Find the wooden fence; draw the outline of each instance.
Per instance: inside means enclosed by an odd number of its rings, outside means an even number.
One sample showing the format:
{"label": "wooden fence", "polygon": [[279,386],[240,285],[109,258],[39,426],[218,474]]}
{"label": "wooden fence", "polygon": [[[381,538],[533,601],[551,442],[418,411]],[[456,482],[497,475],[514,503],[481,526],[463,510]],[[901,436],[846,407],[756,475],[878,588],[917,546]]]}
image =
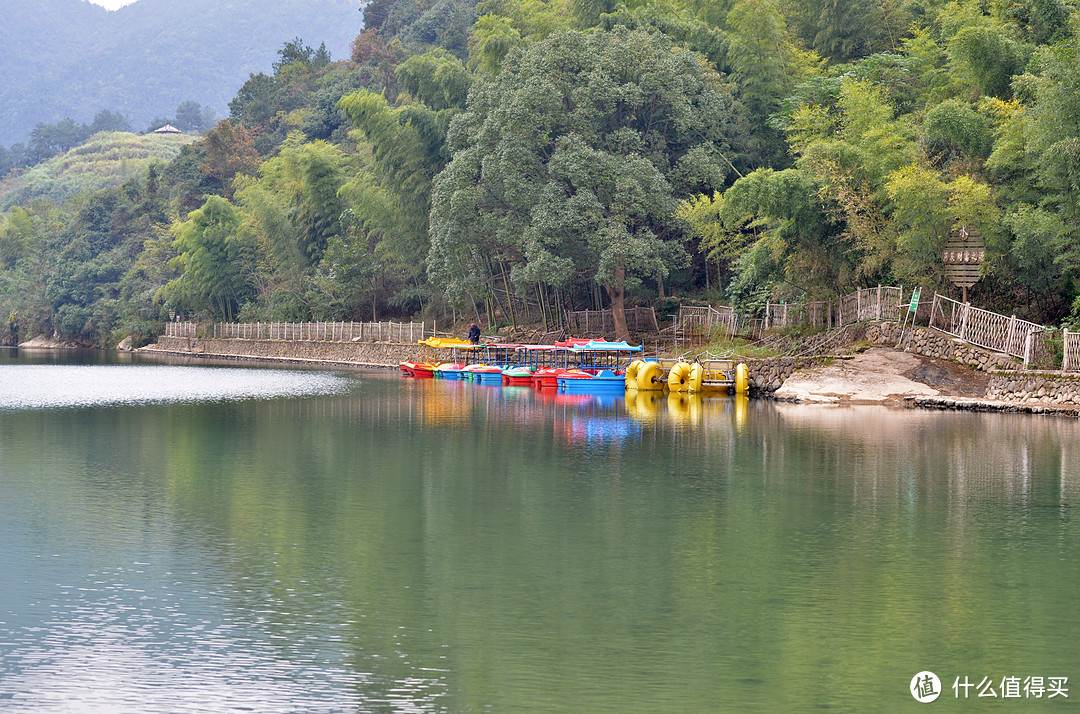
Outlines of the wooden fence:
{"label": "wooden fence", "polygon": [[1025,367],[1057,368],[1051,342],[1056,331],[1038,324],[1019,319],[1014,315],[1009,317],[977,308],[935,293],[932,305],[929,326],[954,336],[971,344],[1023,359]]}
{"label": "wooden fence", "polygon": [[833,300],[786,304],[767,303],[766,308],[765,328],[799,327],[827,329],[869,320],[896,320],[902,318],[903,287],[878,286],[874,288],[860,289],[855,292]]}
{"label": "wooden fence", "polygon": [[673,332],[677,351],[679,342],[684,341],[689,345],[706,343],[718,336],[734,337],[738,335],[753,339],[760,338],[765,321],[745,315],[738,314],[731,306],[694,306],[680,305],[678,316],[675,319]]}
{"label": "wooden fence", "polygon": [[[612,334],[615,330],[613,312],[609,310],[601,310],[597,311],[587,310],[567,313],[567,328],[570,334],[577,335],[584,337]],[[643,333],[658,333],[659,329],[654,309],[650,307],[637,307],[633,308],[625,308],[624,312],[628,330],[632,332]]]}
{"label": "wooden fence", "polygon": [[401,323],[389,321],[385,322],[310,322],[296,323],[274,322],[239,323],[217,323],[203,326],[204,330],[199,332],[197,322],[166,323],[165,336],[191,338],[199,336],[230,339],[344,342],[348,341],[413,343],[434,335],[434,325],[430,328],[424,323]]}
{"label": "wooden fence", "polygon": [[1063,358],[1062,371],[1075,371],[1080,370],[1080,332],[1072,332],[1067,329],[1063,330]]}

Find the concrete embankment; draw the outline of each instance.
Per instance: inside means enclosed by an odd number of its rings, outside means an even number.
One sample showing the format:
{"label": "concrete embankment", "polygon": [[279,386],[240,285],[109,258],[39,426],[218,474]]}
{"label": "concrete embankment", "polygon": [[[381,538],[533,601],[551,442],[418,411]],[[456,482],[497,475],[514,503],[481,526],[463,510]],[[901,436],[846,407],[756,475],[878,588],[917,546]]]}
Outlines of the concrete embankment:
{"label": "concrete embankment", "polygon": [[938,396],[942,391],[926,383],[931,380],[920,374],[924,365],[921,357],[900,351],[882,348],[874,348],[845,359],[838,359],[793,373],[773,394],[777,399],[807,403],[899,403],[907,396]]}
{"label": "concrete embankment", "polygon": [[161,336],[156,344],[141,348],[148,352],[244,360],[373,367],[395,367],[403,360],[422,360],[424,348],[416,344],[353,342],[255,340],[213,338],[182,338]]}
{"label": "concrete embankment", "polygon": [[[1055,372],[1022,371],[1022,365],[1012,357],[974,347],[927,328],[916,328],[904,352],[894,349],[901,336],[899,324],[873,323],[847,327],[850,340],[860,340],[883,348],[847,358],[789,357],[747,360],[752,394],[793,401],[842,404],[863,402],[913,406],[928,408],[1076,415],[1080,412],[1080,375]],[[151,352],[255,361],[392,368],[404,360],[423,361],[425,349],[416,344],[377,342],[332,342],[160,337],[156,344],[142,349]]]}

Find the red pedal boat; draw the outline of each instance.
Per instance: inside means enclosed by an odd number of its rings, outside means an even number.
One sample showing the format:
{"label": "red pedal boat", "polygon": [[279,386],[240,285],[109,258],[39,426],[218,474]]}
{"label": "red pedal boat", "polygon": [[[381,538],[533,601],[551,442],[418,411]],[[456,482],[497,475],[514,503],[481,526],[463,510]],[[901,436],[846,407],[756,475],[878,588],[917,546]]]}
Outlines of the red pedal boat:
{"label": "red pedal boat", "polygon": [[408,376],[416,378],[432,378],[434,375],[434,366],[430,364],[407,361],[399,362],[399,367],[402,371],[404,376]]}

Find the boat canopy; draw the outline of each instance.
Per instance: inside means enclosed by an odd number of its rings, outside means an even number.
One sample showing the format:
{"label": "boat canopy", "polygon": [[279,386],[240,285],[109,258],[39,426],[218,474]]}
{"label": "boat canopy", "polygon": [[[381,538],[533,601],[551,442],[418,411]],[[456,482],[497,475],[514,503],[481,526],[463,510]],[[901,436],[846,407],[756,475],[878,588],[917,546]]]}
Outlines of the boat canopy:
{"label": "boat canopy", "polygon": [[519,347],[527,351],[553,351],[565,348],[556,345],[528,344],[519,345]]}
{"label": "boat canopy", "polygon": [[641,345],[635,346],[630,345],[624,341],[613,342],[590,340],[583,344],[576,344],[569,348],[574,352],[615,351],[640,351],[644,348]]}
{"label": "boat canopy", "polygon": [[483,345],[473,344],[468,341],[455,338],[430,337],[424,340],[418,341],[419,344],[435,348],[483,349]]}

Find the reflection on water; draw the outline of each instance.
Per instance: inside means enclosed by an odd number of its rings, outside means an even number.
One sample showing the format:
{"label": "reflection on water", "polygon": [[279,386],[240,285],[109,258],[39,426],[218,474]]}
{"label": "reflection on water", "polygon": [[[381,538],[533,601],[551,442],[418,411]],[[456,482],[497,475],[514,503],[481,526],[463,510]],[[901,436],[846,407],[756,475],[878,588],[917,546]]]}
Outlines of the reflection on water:
{"label": "reflection on water", "polygon": [[209,401],[289,397],[346,391],[342,378],[329,373],[231,368],[212,369],[180,366],[24,365],[0,365],[0,409],[28,409],[187,401]]}
{"label": "reflection on water", "polygon": [[949,687],[956,676],[1068,676],[1080,682],[1075,594],[1080,583],[1080,539],[1072,508],[1079,492],[1075,421],[1002,415],[824,407],[646,393],[617,398],[400,378],[383,372],[342,373],[206,370],[223,383],[255,373],[287,385],[297,374],[332,378],[332,393],[214,402],[181,402],[0,411],[0,709],[14,711],[557,711],[888,710],[917,705],[906,690],[913,673],[930,668]]}

